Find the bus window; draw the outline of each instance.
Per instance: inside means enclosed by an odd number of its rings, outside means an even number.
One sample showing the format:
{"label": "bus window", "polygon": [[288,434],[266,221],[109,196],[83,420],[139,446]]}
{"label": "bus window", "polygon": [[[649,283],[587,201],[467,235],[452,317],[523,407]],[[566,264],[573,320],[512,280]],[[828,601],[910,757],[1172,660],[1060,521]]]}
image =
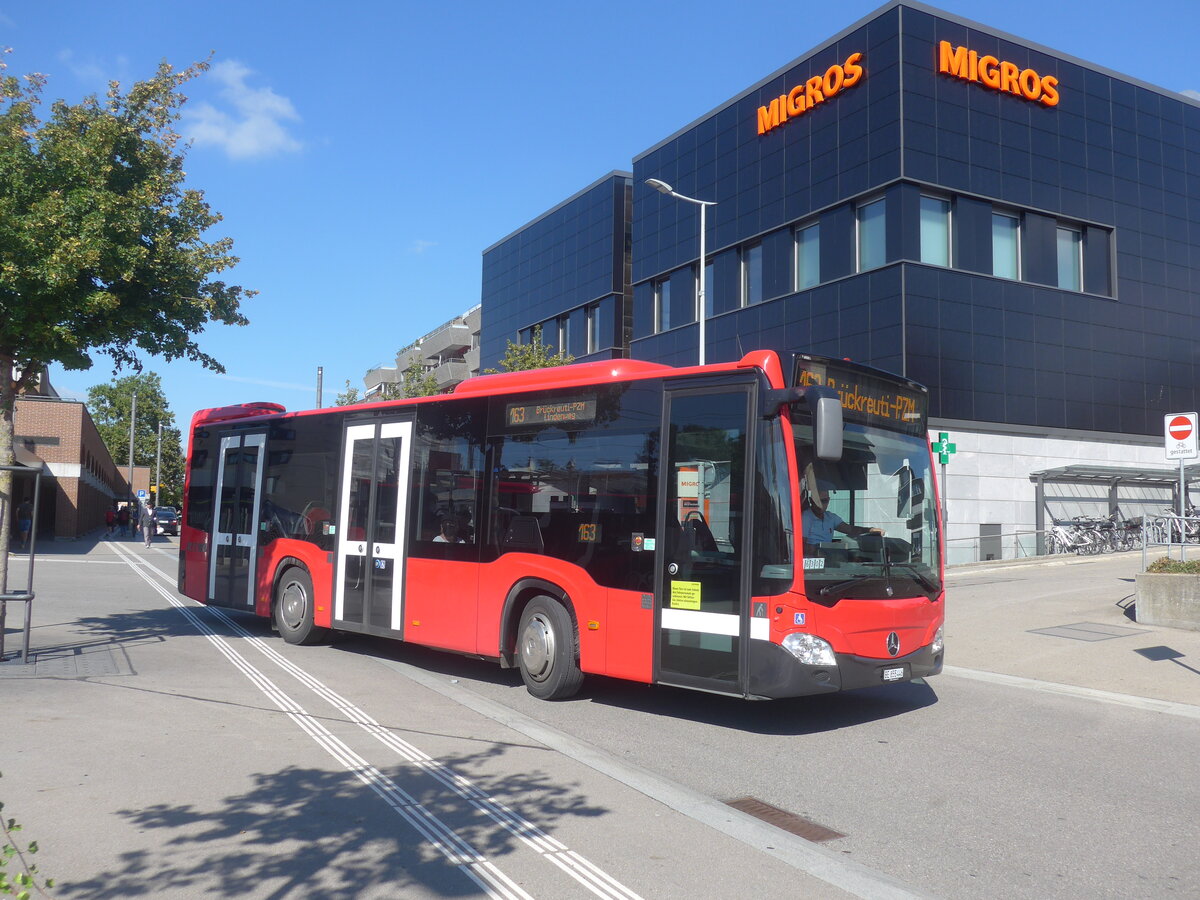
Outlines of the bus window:
{"label": "bus window", "polygon": [[497,469],[492,493],[492,539],[495,552],[543,553],[579,565],[603,586],[636,590],[652,590],[654,554],[641,552],[639,536],[653,535],[661,390],[658,384],[595,388],[589,393],[539,395],[537,404],[506,398],[497,400],[492,416],[492,435]]}
{"label": "bus window", "polygon": [[480,513],[484,476],[484,453],[482,442],[486,401],[473,400],[418,407],[412,459],[412,482],[410,554],[420,557],[463,559],[477,559],[477,546],[481,538]]}

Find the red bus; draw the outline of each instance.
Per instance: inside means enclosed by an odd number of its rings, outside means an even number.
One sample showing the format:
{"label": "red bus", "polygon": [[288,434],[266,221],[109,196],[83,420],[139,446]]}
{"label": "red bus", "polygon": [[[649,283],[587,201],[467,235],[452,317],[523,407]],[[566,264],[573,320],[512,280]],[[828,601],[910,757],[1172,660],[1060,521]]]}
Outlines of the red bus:
{"label": "red bus", "polygon": [[681,368],[628,359],[471,378],[448,395],[288,413],[277,404],[255,403],[200,411],[191,419],[180,557],[179,590],[196,601],[266,616],[289,643],[316,643],[333,631],[369,633],[518,666],[530,693],[548,699],[571,696],[587,673],[760,699],[820,693],[910,680],[942,671],[943,558],[927,423],[927,391],[918,384],[865,366],[807,355],[758,351],[734,363]]}

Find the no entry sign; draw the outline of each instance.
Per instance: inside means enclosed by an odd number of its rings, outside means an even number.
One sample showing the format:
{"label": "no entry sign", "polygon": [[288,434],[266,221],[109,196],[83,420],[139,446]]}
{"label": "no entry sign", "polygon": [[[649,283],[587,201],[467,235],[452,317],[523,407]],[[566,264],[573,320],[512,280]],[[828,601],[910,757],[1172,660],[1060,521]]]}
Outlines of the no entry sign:
{"label": "no entry sign", "polygon": [[1192,459],[1200,455],[1197,438],[1197,412],[1167,414],[1164,418],[1166,459]]}

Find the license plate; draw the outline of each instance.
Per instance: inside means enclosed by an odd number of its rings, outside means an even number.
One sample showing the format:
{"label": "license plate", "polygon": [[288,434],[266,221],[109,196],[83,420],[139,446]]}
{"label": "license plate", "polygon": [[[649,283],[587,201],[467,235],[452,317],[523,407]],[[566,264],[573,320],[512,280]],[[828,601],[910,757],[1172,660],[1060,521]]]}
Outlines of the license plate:
{"label": "license plate", "polygon": [[906,674],[905,667],[891,667],[882,669],[882,678],[884,682],[891,682],[904,680]]}

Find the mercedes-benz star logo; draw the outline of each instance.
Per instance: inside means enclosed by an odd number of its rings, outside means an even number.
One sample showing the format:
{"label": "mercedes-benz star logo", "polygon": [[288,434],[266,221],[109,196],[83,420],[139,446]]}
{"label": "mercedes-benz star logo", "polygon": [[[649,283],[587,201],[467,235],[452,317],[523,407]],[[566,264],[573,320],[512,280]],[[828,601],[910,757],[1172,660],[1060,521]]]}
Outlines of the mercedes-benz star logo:
{"label": "mercedes-benz star logo", "polygon": [[890,632],[887,638],[887,648],[890,655],[894,657],[898,654],[900,647],[900,641],[896,632]]}

